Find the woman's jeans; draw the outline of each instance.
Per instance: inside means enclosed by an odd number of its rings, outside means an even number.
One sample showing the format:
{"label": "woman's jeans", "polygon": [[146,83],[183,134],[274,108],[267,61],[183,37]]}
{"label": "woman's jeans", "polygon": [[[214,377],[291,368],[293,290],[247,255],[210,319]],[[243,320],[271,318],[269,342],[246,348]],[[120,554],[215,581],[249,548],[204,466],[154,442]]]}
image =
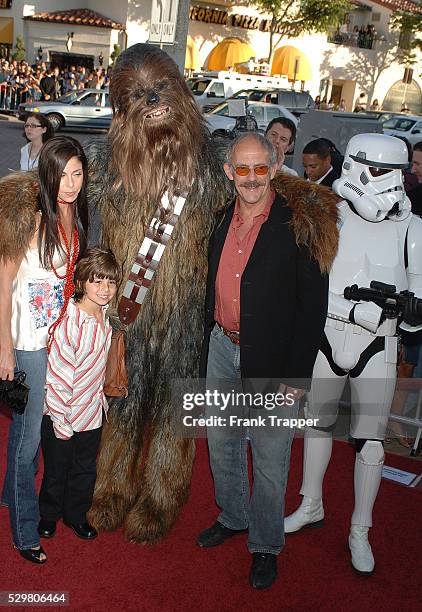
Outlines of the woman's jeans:
{"label": "woman's jeans", "polygon": [[8,506],[14,545],[21,550],[38,547],[40,543],[38,531],[39,513],[38,499],[35,487],[35,475],[37,470],[40,442],[42,417],[44,401],[47,357],[46,348],[38,351],[26,351],[16,350],[16,368],[26,372],[26,383],[30,388],[28,402],[25,410],[22,415],[13,414],[13,421],[10,427],[9,432],[7,459],[7,470],[2,495],[2,503]]}

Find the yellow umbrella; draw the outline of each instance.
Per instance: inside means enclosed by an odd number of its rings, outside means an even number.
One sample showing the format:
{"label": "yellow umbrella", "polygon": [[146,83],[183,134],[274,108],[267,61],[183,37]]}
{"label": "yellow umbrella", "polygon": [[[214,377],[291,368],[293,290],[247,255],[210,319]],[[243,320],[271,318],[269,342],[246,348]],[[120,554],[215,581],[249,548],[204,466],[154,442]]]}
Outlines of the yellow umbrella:
{"label": "yellow umbrella", "polygon": [[200,65],[199,52],[193,38],[189,34],[187,37],[186,49],[185,62],[185,70],[197,70],[201,67]]}
{"label": "yellow umbrella", "polygon": [[236,64],[248,61],[252,57],[256,56],[254,49],[247,43],[237,38],[225,38],[219,43],[214,48],[209,55],[207,65],[209,70],[223,70],[230,67],[234,68]]}
{"label": "yellow umbrella", "polygon": [[271,75],[287,75],[288,79],[291,80],[306,81],[312,79],[312,73],[310,64],[305,54],[294,46],[287,45],[275,50],[271,68]]}

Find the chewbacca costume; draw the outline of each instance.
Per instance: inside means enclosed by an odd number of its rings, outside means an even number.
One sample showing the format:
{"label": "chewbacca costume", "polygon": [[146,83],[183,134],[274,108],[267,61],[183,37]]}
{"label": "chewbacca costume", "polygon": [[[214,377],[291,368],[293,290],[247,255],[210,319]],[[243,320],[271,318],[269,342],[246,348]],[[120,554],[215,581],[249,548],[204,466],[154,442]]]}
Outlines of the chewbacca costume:
{"label": "chewbacca costume", "polygon": [[107,142],[88,151],[90,174],[88,196],[89,202],[100,215],[101,243],[112,250],[122,267],[123,279],[120,289],[121,294],[149,224],[165,192],[171,196],[187,193],[187,199],[136,321],[128,327],[126,340],[129,393],[127,399],[110,401],[108,421],[104,426],[98,464],[98,476],[89,520],[99,529],[114,529],[125,522],[126,538],[138,542],[154,542],[165,535],[176,519],[188,495],[194,452],[194,441],[176,435],[181,423],[170,398],[175,379],[189,379],[197,376],[202,334],[203,303],[207,268],[207,244],[216,211],[225,205],[230,189],[201,113],[175,63],[159,47],[138,43],[121,54],[113,71],[110,92],[114,115]]}

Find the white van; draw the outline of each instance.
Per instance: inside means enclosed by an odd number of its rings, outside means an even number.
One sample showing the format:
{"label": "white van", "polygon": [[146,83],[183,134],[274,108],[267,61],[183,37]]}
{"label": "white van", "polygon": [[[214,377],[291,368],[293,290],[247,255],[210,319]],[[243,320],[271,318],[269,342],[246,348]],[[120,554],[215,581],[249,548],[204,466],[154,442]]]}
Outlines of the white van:
{"label": "white van", "polygon": [[225,71],[218,72],[207,72],[199,74],[194,74],[192,78],[187,79],[187,83],[195,97],[196,101],[200,107],[207,105],[216,105],[223,101],[237,92],[243,89],[269,89],[284,88],[288,87],[288,81],[287,77],[272,77],[260,75],[243,74]]}

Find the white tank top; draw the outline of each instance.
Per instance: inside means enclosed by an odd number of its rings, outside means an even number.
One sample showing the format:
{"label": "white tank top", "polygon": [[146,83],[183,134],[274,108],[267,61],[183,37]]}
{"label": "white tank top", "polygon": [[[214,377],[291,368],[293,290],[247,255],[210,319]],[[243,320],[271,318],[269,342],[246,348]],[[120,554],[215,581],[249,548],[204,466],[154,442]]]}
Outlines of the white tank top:
{"label": "white tank top", "polygon": [[[12,312],[11,325],[13,344],[16,349],[28,351],[36,351],[46,347],[49,327],[59,316],[64,301],[63,292],[65,280],[57,278],[53,271],[42,268],[37,247],[28,249],[22,262],[12,286]],[[67,257],[65,253],[56,251],[53,260],[54,267],[60,276],[65,276]]]}

